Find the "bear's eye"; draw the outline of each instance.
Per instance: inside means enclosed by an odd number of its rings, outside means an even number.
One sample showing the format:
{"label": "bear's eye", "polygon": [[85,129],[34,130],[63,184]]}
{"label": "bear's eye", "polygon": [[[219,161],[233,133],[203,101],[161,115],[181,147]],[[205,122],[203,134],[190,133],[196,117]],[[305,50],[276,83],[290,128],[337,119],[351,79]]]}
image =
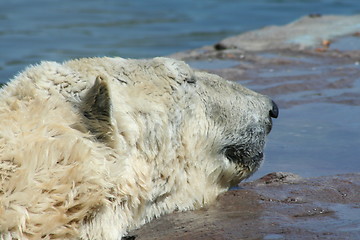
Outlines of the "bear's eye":
{"label": "bear's eye", "polygon": [[191,84],[195,84],[196,82],[196,81],[195,77],[188,77],[190,78],[186,78],[185,81],[187,83]]}

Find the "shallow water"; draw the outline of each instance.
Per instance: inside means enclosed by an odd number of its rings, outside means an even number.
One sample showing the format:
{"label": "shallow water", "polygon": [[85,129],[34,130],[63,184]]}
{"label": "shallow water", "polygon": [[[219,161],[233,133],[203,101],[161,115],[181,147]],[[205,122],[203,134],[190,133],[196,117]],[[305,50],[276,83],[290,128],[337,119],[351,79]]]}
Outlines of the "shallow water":
{"label": "shallow water", "polygon": [[[10,78],[30,64],[35,64],[43,60],[62,61],[73,58],[96,56],[116,56],[142,58],[166,55],[215,43],[226,37],[273,24],[285,24],[309,13],[332,14],[353,14],[360,13],[360,1],[356,0],[297,0],[289,1],[267,0],[245,0],[241,1],[229,0],[176,1],[155,0],[151,1],[141,0],[134,1],[126,0],[119,1],[101,0],[76,1],[15,0],[13,1],[0,1],[0,83],[7,82]],[[266,160],[263,166],[254,177],[273,171],[290,171],[305,176],[314,176],[360,171],[360,145],[359,106],[329,103],[294,104],[281,110],[280,118],[275,121],[275,125],[267,146]],[[293,92],[286,94],[268,94],[278,100],[303,99],[306,94],[311,98],[320,98],[321,90]],[[210,63],[193,63],[195,67],[202,68],[207,65],[211,69],[233,67],[236,62],[228,61],[215,61]],[[341,50],[358,49],[358,42],[354,44],[354,39],[350,37],[332,44]],[[278,77],[285,72],[268,69],[258,73],[262,77]],[[360,85],[359,81],[350,87],[349,93],[358,93]],[[250,82],[249,87],[258,90],[264,90],[261,84],[257,85]],[[293,69],[287,75],[299,76],[304,73]],[[322,69],[308,69],[321,74]],[[273,57],[270,52],[266,57]],[[325,94],[332,95],[330,90]]]}
{"label": "shallow water", "polygon": [[150,1],[142,0],[133,1],[127,0],[116,1],[104,0],[73,1],[69,0],[58,1],[36,0],[31,1],[24,0],[0,1],[0,82],[5,82],[15,74],[29,64],[34,64],[42,60],[49,60],[62,61],[72,58],[95,56],[115,56],[143,58],[170,54],[215,43],[228,36],[274,24],[285,24],[309,13],[332,14],[353,14],[360,13],[360,2],[356,0],[317,0],[313,1],[303,0],[284,1],[272,0],[210,0],[194,1],[188,0],[176,1],[154,0]]}
{"label": "shallow water", "polygon": [[282,111],[280,117],[274,121],[274,127],[268,138],[268,143],[266,149],[266,158],[262,167],[252,178],[260,177],[267,173],[275,171],[292,172],[305,177],[319,176],[353,172],[360,172],[360,166],[359,160],[360,152],[360,121],[355,119],[360,117],[360,106],[351,106],[339,104],[325,103],[313,103],[298,105]]}

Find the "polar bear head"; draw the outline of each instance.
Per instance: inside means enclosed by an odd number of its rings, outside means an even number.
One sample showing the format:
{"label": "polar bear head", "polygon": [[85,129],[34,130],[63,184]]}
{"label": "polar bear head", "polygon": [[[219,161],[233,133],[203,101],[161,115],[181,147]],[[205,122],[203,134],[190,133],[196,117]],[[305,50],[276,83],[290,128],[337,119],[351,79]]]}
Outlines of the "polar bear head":
{"label": "polar bear head", "polygon": [[96,79],[91,88],[79,95],[81,112],[83,113],[85,126],[103,143],[116,149],[122,149],[134,161],[140,161],[142,166],[148,166],[153,184],[152,195],[154,199],[169,197],[170,186],[175,187],[179,193],[184,194],[180,189],[192,192],[202,192],[203,202],[207,202],[220,192],[248,177],[257,170],[263,160],[265,139],[272,127],[272,118],[278,117],[278,109],[275,103],[267,97],[215,75],[191,69],[188,65],[183,62],[165,58],[157,58],[150,60],[98,59],[86,62],[78,61],[66,63],[70,68],[85,72],[84,79]]}
{"label": "polar bear head", "polygon": [[133,146],[136,153],[141,152],[148,162],[154,161],[157,167],[161,168],[160,161],[170,166],[182,158],[183,164],[181,169],[186,171],[185,165],[192,165],[201,171],[213,182],[217,182],[227,187],[236,184],[256,171],[262,162],[265,138],[272,128],[272,118],[278,117],[278,109],[275,103],[267,97],[246,88],[236,83],[225,80],[218,76],[203,72],[193,70],[183,62],[165,58],[156,58],[151,61],[127,60],[121,62],[118,67],[122,70],[99,72],[93,85],[83,98],[81,110],[85,117],[85,123],[89,131],[96,135],[98,140],[110,146]]}
{"label": "polar bear head", "polygon": [[[199,207],[214,200],[218,194],[237,184],[257,170],[263,160],[265,139],[272,127],[272,118],[278,117],[278,109],[275,103],[267,97],[215,75],[194,70],[183,62],[165,58],[157,58],[149,60],[136,60],[117,58],[93,58],[74,60],[63,63],[45,62],[29,68],[19,75],[2,90],[0,102],[0,153],[1,195],[0,208],[4,213],[0,221],[0,230],[23,229],[17,236],[46,236],[50,234],[59,238],[80,232],[83,239],[89,238],[116,239],[127,231],[165,213]],[[109,231],[109,221],[117,226],[116,230]],[[10,222],[5,219],[10,217],[14,220]]]}

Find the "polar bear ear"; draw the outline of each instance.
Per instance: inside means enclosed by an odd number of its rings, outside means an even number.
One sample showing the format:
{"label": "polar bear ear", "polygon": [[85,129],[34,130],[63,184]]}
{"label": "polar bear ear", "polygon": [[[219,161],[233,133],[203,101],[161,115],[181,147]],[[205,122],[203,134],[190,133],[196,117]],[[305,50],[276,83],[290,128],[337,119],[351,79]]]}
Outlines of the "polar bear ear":
{"label": "polar bear ear", "polygon": [[84,98],[82,102],[80,107],[87,130],[96,137],[99,141],[104,142],[107,146],[112,146],[113,138],[113,127],[111,123],[111,101],[108,86],[104,78],[105,77],[98,76],[95,81],[93,86],[89,89]]}

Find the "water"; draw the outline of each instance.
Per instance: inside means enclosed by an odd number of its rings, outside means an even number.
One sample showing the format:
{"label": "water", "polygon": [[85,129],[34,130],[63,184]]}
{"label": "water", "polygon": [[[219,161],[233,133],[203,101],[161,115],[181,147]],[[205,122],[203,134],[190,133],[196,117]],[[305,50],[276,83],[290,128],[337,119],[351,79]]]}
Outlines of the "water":
{"label": "water", "polygon": [[[6,82],[29,64],[35,64],[43,60],[62,61],[74,58],[98,56],[118,56],[136,58],[145,58],[165,55],[213,44],[226,37],[270,25],[279,25],[288,23],[300,17],[311,13],[330,14],[343,14],[347,15],[360,13],[360,1],[356,0],[230,0],[205,0],[197,1],[187,0],[177,1],[155,0],[117,0],[52,0],[14,0],[10,1],[0,0],[0,83]],[[326,103],[328,104],[305,104],[282,109],[280,117],[276,122],[274,130],[270,136],[267,148],[267,160],[256,176],[273,171],[291,171],[304,176],[317,176],[347,172],[360,171],[360,163],[358,163],[360,130],[359,121],[354,121],[354,112],[359,114],[359,107]],[[233,66],[233,62],[225,61],[222,67]],[[291,94],[287,98],[295,97],[296,92]],[[214,68],[219,66],[219,62],[214,62]],[[337,43],[341,46],[348,43]],[[351,45],[353,50],[357,45]]]}
{"label": "water", "polygon": [[155,0],[150,1],[144,0],[51,0],[14,0],[10,1],[0,0],[0,82],[5,82],[15,74],[26,66],[44,60],[62,61],[73,58],[96,56],[115,56],[143,58],[165,55],[215,43],[225,37],[272,24],[285,24],[301,16],[311,13],[334,14],[351,14],[360,13],[360,2],[356,0],[294,0],[290,1],[280,0],[207,0],[196,1],[188,0],[177,1]]}
{"label": "water", "polygon": [[360,166],[359,160],[360,152],[360,123],[357,119],[360,115],[360,106],[352,106],[328,103],[301,104],[282,111],[280,117],[274,121],[275,126],[268,139],[266,160],[261,168],[252,178],[257,178],[273,171],[292,172],[300,175],[303,177],[308,177],[330,175],[353,172],[360,172]]}
{"label": "water", "polygon": [[[289,65],[285,68],[281,66],[269,69],[265,68],[257,71],[252,75],[253,79],[261,79],[256,82],[248,82],[244,84],[255,90],[269,94],[283,107],[279,119],[274,120],[274,131],[270,134],[267,149],[267,158],[263,166],[252,178],[256,178],[273,171],[284,171],[296,173],[304,177],[309,177],[354,172],[360,172],[360,164],[359,160],[360,152],[360,97],[360,66],[356,60],[347,62],[341,61],[329,61],[328,59],[302,56],[298,59],[291,59],[298,64]],[[344,37],[338,41],[336,46],[331,46],[335,49],[340,49],[350,45],[351,51],[359,40],[354,37]],[[270,58],[280,57],[278,55],[264,54]],[[290,60],[287,55],[281,58]],[[357,50],[360,50],[360,45],[357,45]]]}

